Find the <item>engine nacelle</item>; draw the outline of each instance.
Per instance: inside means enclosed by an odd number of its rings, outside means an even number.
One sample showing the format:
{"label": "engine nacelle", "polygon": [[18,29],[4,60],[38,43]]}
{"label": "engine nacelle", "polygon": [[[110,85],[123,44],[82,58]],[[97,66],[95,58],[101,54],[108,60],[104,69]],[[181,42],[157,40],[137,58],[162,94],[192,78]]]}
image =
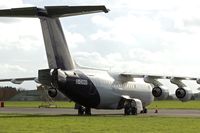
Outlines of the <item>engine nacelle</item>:
{"label": "engine nacelle", "polygon": [[183,102],[191,100],[191,98],[193,94],[191,89],[187,87],[182,87],[178,88],[175,92],[177,98]]}
{"label": "engine nacelle", "polygon": [[153,96],[157,98],[158,100],[162,100],[166,99],[169,95],[169,91],[167,87],[163,86],[157,86],[153,88],[152,91]]}
{"label": "engine nacelle", "polygon": [[48,95],[53,98],[55,98],[56,97],[58,93],[56,89],[54,88],[49,88],[48,91]]}

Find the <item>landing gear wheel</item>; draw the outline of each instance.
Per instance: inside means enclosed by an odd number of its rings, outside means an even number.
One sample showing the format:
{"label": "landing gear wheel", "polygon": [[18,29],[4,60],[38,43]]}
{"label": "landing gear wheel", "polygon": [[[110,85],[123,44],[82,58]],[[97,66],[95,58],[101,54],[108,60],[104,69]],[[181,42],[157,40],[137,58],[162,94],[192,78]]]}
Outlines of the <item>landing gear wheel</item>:
{"label": "landing gear wheel", "polygon": [[136,107],[132,107],[131,110],[132,115],[137,115],[137,108]]}
{"label": "landing gear wheel", "polygon": [[83,106],[79,105],[78,108],[78,115],[84,115],[85,109]]}
{"label": "landing gear wheel", "polygon": [[86,107],[79,105],[78,106],[77,104],[76,109],[78,109],[78,115],[83,116],[81,115],[86,115],[90,116],[91,114],[91,108]]}
{"label": "landing gear wheel", "polygon": [[148,112],[147,108],[144,108],[143,111],[143,113],[147,113]]}
{"label": "landing gear wheel", "polygon": [[124,107],[124,115],[137,115],[137,108],[135,107],[133,102],[131,101],[127,103]]}
{"label": "landing gear wheel", "polygon": [[127,105],[125,105],[124,110],[124,115],[130,115],[131,111],[129,106]]}
{"label": "landing gear wheel", "polygon": [[90,117],[91,113],[91,108],[85,108],[85,115],[89,115]]}

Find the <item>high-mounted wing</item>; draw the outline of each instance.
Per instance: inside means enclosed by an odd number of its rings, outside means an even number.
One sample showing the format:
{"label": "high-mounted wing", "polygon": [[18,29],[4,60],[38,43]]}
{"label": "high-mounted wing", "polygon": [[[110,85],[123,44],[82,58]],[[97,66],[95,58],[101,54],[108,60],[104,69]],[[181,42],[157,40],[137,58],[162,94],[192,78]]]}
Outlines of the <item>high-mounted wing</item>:
{"label": "high-mounted wing", "polygon": [[119,75],[119,79],[124,82],[127,81],[133,81],[134,78],[143,78],[146,83],[151,83],[149,84],[153,85],[152,94],[156,97],[160,99],[164,99],[168,97],[169,93],[168,89],[157,79],[166,79],[170,80],[171,83],[177,85],[178,87],[178,88],[175,93],[178,99],[180,99],[182,101],[186,101],[190,100],[193,94],[191,89],[186,86],[183,82],[183,80],[194,80],[198,83],[196,84],[200,84],[200,77],[192,77],[174,76],[157,75],[139,74],[122,73]]}

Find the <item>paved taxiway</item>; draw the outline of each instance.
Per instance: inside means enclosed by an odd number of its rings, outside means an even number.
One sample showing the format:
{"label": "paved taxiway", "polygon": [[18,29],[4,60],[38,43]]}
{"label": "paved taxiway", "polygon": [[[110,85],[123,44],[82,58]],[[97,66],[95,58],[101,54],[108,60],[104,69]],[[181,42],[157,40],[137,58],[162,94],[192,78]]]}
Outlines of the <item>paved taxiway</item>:
{"label": "paved taxiway", "polygon": [[[5,108],[0,108],[0,113],[18,114],[25,114],[42,115],[77,115],[77,110],[72,109],[68,108],[15,108],[7,107]],[[149,116],[165,116],[188,117],[200,117],[200,110],[191,110],[173,109],[161,109],[157,112],[159,113],[154,113],[154,110],[149,110],[147,114],[142,114],[140,115]],[[123,115],[123,110],[100,110],[92,109],[92,114],[95,115]]]}

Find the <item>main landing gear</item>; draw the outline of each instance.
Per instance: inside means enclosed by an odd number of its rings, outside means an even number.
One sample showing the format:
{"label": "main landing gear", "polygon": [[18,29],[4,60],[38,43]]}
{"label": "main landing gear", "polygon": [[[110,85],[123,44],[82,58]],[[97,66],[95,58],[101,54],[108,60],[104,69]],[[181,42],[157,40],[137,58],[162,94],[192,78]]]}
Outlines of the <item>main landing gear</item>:
{"label": "main landing gear", "polygon": [[146,114],[148,112],[147,108],[143,107],[143,109],[142,113]]}
{"label": "main landing gear", "polygon": [[[125,105],[124,108],[124,114],[127,115],[137,115],[137,111],[138,111],[136,106],[133,106],[133,104],[129,103]],[[141,113],[146,114],[148,112],[147,108],[144,107],[142,111],[139,113],[143,114]]]}
{"label": "main landing gear", "polygon": [[90,116],[91,114],[91,108],[82,106],[83,105],[76,105],[76,109],[78,109],[78,115],[83,116],[81,115],[85,115]]}
{"label": "main landing gear", "polygon": [[137,115],[137,108],[134,102],[132,101],[128,101],[124,106],[124,115]]}
{"label": "main landing gear", "polygon": [[147,108],[145,106],[141,106],[143,105],[141,101],[142,100],[136,99],[131,99],[133,100],[129,100],[125,101],[124,106],[124,114],[127,115],[137,115],[139,113],[147,113]]}

